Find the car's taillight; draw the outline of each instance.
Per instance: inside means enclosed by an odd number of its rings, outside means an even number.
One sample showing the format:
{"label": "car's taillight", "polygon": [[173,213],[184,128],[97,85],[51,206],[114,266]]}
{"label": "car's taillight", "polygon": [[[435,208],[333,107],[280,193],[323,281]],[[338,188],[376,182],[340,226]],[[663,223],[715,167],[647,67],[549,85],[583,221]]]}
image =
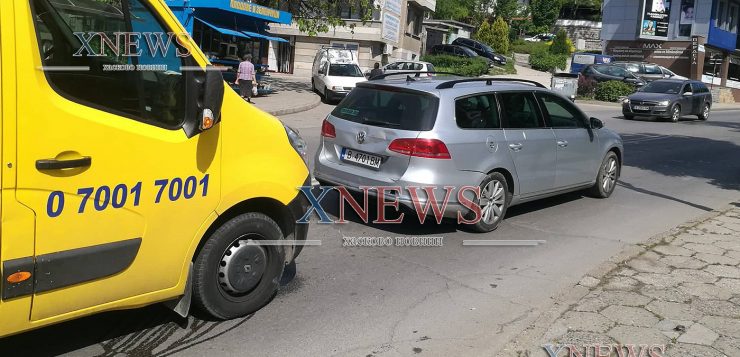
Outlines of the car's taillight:
{"label": "car's taillight", "polygon": [[329,138],[336,138],[336,131],[334,125],[330,123],[325,119],[323,122],[321,130],[321,136]]}
{"label": "car's taillight", "polygon": [[445,144],[441,140],[435,139],[396,139],[391,142],[388,148],[391,151],[405,155],[425,158],[442,159],[451,159],[450,154]]}

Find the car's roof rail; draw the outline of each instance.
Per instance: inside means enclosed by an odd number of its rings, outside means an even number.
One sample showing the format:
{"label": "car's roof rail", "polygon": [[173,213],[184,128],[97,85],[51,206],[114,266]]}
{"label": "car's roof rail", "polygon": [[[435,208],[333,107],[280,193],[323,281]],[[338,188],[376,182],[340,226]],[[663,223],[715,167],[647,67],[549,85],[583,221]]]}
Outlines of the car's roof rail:
{"label": "car's roof rail", "polygon": [[457,84],[473,82],[486,82],[487,85],[492,85],[493,82],[513,82],[529,84],[541,88],[548,88],[541,83],[531,80],[512,78],[467,78],[465,79],[453,80],[442,83],[435,88],[438,89],[448,89],[452,88]]}
{"label": "car's roof rail", "polygon": [[384,79],[390,76],[402,75],[406,75],[410,77],[410,75],[414,75],[415,78],[419,78],[421,74],[436,74],[449,75],[460,76],[460,74],[448,72],[426,71],[402,71],[404,72],[386,73],[382,74],[372,78],[372,80]]}

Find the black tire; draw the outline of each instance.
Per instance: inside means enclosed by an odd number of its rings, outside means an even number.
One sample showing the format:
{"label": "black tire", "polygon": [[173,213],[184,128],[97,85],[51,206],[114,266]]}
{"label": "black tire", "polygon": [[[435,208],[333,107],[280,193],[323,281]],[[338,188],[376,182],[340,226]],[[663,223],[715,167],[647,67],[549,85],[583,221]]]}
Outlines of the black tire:
{"label": "black tire", "polygon": [[634,116],[633,115],[629,115],[625,114],[624,117],[627,120],[633,120],[634,118]]}
{"label": "black tire", "polygon": [[231,219],[216,230],[208,239],[195,260],[193,279],[193,305],[202,312],[214,318],[225,320],[247,315],[258,310],[268,303],[277,293],[285,264],[285,249],[278,245],[269,245],[263,246],[239,243],[245,240],[283,240],[283,235],[278,225],[266,215],[259,213],[246,213]]}
{"label": "black tire", "polygon": [[679,122],[679,121],[681,117],[681,109],[680,105],[676,104],[671,109],[671,117],[669,118],[672,122],[676,123]]}
{"label": "black tire", "polygon": [[703,121],[705,121],[709,119],[710,112],[711,108],[709,104],[707,103],[705,103],[700,113],[698,114],[698,118]]}
{"label": "black tire", "polygon": [[312,92],[316,94],[319,94],[318,91],[315,86],[315,81],[312,77],[311,82],[311,84]]}
{"label": "black tire", "polygon": [[[500,172],[493,172],[487,176],[480,185],[481,189],[481,197],[478,203],[481,208],[481,219],[475,224],[469,226],[474,232],[484,233],[494,231],[504,219],[513,195],[509,190],[508,184],[505,177]],[[490,185],[497,187],[496,182],[503,191],[502,193],[503,203],[501,206],[495,205],[501,213],[497,215],[495,209],[491,207],[489,214],[494,215],[494,219],[486,222],[485,215],[487,205],[485,201],[484,195],[486,191],[486,187]],[[497,190],[492,192],[494,198]],[[467,219],[472,219],[473,213]]]}
{"label": "black tire", "polygon": [[[600,166],[597,176],[596,183],[589,190],[590,195],[597,198],[607,198],[611,196],[615,189],[616,185],[621,173],[621,164],[618,157],[615,152],[610,151],[605,157]],[[609,184],[604,182],[609,179]]]}

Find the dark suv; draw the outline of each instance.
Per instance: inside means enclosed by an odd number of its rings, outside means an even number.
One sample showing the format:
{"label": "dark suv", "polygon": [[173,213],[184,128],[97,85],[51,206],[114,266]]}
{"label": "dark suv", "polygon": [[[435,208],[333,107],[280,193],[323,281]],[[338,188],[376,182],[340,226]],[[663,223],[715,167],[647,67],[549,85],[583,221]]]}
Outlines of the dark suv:
{"label": "dark suv", "polygon": [[451,43],[454,45],[460,46],[468,48],[472,50],[481,56],[489,59],[500,65],[505,65],[507,61],[505,56],[501,55],[495,53],[491,47],[485,44],[478,41],[473,40],[464,38],[457,38]]}
{"label": "dark suv", "polygon": [[[454,45],[435,45],[428,51],[432,55],[450,55],[454,56],[471,58],[480,57],[477,53],[470,49],[466,47]],[[490,59],[485,57],[481,57],[488,61],[489,67],[492,67],[494,62]]]}
{"label": "dark suv", "polygon": [[598,82],[603,82],[612,80],[621,81],[632,84],[638,87],[640,87],[646,84],[646,82],[631,72],[621,67],[607,64],[600,65],[588,65],[582,70],[581,75],[587,78],[592,79]]}

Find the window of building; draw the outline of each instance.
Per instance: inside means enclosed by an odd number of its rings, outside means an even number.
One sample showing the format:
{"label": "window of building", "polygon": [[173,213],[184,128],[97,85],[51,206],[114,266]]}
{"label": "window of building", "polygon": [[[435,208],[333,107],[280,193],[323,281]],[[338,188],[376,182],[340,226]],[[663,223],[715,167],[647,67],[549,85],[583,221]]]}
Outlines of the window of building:
{"label": "window of building", "polygon": [[409,4],[407,11],[407,28],[406,32],[415,36],[419,36],[422,30],[423,16],[423,10]]}
{"label": "window of building", "polygon": [[[185,86],[181,71],[182,59],[177,55],[178,49],[173,40],[171,47],[164,53],[160,51],[152,52],[144,45],[140,47],[142,51],[140,56],[127,55],[119,48],[117,52],[101,40],[92,40],[87,49],[73,32],[104,33],[115,42],[116,32],[128,31],[167,35],[169,32],[140,0],[110,0],[106,2],[87,2],[84,8],[73,5],[64,5],[46,0],[33,0],[32,4],[36,20],[36,27],[43,66],[61,69],[45,72],[47,80],[58,93],[69,99],[91,107],[170,129],[180,128],[185,116]],[[120,66],[148,66],[143,68],[119,70]],[[90,51],[101,53],[101,48],[106,56],[94,56]],[[72,67],[80,70],[64,69]]]}
{"label": "window of building", "polygon": [[721,84],[721,79],[720,70],[723,56],[721,52],[707,49],[705,56],[704,66],[703,70],[702,81],[706,83],[713,83],[717,85]]}
{"label": "window of building", "polygon": [[729,10],[727,14],[727,19],[725,23],[725,30],[733,33],[737,33],[738,19],[738,9],[740,8],[737,3],[731,3],[729,6]]}
{"label": "window of building", "polygon": [[496,129],[500,128],[500,123],[498,109],[496,103],[495,95],[491,94],[485,94],[459,99],[455,101],[455,116],[458,127],[465,129]]}

